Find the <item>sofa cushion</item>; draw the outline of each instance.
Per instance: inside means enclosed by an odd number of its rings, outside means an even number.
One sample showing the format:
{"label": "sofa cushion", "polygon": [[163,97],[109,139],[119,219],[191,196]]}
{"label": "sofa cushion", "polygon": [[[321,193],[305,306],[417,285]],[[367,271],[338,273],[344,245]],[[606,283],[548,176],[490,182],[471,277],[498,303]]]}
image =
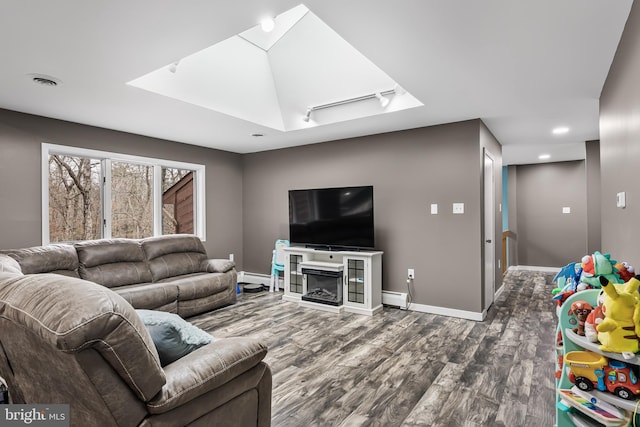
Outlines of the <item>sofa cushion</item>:
{"label": "sofa cushion", "polygon": [[142,239],[141,244],[147,258],[152,276],[154,282],[170,277],[206,271],[206,267],[204,261],[207,257],[206,251],[199,238],[192,235],[187,235],[180,234],[176,235],[169,235]]}
{"label": "sofa cushion", "polygon": [[228,274],[220,273],[194,273],[165,279],[158,283],[170,284],[178,286],[179,300],[188,300],[201,298],[218,293],[230,288],[235,288],[235,283],[232,284],[233,276]]}
{"label": "sofa cushion", "polygon": [[215,339],[211,335],[186,321],[176,314],[152,310],[135,310],[140,317],[149,332],[158,352],[162,366],[164,366],[175,361],[202,346],[210,343]]}
{"label": "sofa cushion", "polygon": [[143,283],[130,285],[111,288],[120,295],[136,309],[144,309],[170,311],[176,312],[179,291],[177,285],[172,283]]}
{"label": "sofa cushion", "polygon": [[0,254],[0,272],[6,273],[23,274],[21,268],[19,264],[16,260],[5,254]]}
{"label": "sofa cushion", "polygon": [[20,265],[23,274],[55,273],[73,277],[78,277],[78,258],[75,250],[72,245],[64,244],[53,244],[49,245],[18,249],[1,250],[0,252],[8,255],[17,261]]}
{"label": "sofa cushion", "polygon": [[138,240],[126,239],[104,239],[100,240],[85,241],[74,244],[77,252],[79,261],[79,273],[81,278],[109,287],[114,287],[148,282],[152,281],[151,273],[146,262],[144,253]]}

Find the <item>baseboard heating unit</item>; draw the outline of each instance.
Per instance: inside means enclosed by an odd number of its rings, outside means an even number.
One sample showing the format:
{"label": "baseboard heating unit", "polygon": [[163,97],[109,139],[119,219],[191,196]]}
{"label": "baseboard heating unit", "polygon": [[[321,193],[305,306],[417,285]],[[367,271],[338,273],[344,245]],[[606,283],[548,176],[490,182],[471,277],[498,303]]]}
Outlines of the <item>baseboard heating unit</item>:
{"label": "baseboard heating unit", "polygon": [[382,303],[385,305],[394,306],[398,307],[402,309],[406,309],[408,304],[408,297],[407,293],[402,293],[390,291],[386,291],[382,290]]}

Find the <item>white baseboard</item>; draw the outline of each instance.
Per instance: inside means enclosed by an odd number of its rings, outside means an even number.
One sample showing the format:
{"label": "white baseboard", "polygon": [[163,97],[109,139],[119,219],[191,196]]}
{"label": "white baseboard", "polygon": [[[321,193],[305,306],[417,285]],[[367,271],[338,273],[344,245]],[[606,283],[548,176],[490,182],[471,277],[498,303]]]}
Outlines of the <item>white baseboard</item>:
{"label": "white baseboard", "polygon": [[414,303],[410,303],[408,310],[432,314],[442,315],[451,317],[455,317],[465,319],[476,321],[483,321],[486,316],[486,312],[475,312],[428,305]]}
{"label": "white baseboard", "polygon": [[556,267],[535,266],[519,265],[517,266],[510,266],[507,270],[512,270],[519,271],[517,270],[530,271],[554,272],[556,273],[560,271],[560,268]]}

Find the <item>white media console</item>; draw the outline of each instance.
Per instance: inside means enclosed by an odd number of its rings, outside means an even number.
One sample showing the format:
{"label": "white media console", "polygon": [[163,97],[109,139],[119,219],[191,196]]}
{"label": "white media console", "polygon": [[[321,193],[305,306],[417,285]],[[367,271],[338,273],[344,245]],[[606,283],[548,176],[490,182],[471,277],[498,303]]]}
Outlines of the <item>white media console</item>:
{"label": "white media console", "polygon": [[285,264],[284,293],[283,300],[299,303],[304,306],[337,313],[344,311],[367,315],[372,315],[382,310],[382,251],[332,251],[301,247],[289,247],[284,249],[286,256]]}

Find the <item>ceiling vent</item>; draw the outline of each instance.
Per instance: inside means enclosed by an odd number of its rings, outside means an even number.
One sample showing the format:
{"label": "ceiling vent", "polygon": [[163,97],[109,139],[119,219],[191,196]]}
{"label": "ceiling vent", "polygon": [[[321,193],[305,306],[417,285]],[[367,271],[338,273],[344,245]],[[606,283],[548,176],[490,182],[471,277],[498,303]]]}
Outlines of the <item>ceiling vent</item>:
{"label": "ceiling vent", "polygon": [[60,82],[59,80],[53,77],[39,74],[30,74],[30,76],[33,82],[43,85],[48,86],[57,86]]}

